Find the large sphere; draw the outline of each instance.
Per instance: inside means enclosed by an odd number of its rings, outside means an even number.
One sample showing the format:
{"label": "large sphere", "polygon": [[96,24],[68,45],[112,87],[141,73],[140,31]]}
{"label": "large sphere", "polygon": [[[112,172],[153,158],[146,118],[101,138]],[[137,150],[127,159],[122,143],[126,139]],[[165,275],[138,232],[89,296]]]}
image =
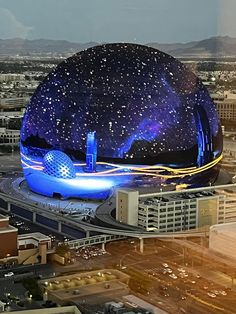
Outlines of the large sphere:
{"label": "large sphere", "polygon": [[[46,152],[53,149],[63,151],[73,159],[84,160],[86,151],[86,137],[88,132],[96,131],[98,143],[97,151],[98,155],[98,160],[121,163],[144,164],[165,164],[177,166],[202,165],[213,160],[222,153],[222,142],[221,129],[215,107],[206,89],[198,78],[182,64],[171,56],[152,48],[134,44],[107,44],[94,47],[78,53],[59,64],[44,80],[39,86],[29,102],[23,121],[21,136],[22,149],[27,147],[27,152],[35,154],[37,149]],[[205,157],[200,161],[204,153]]]}

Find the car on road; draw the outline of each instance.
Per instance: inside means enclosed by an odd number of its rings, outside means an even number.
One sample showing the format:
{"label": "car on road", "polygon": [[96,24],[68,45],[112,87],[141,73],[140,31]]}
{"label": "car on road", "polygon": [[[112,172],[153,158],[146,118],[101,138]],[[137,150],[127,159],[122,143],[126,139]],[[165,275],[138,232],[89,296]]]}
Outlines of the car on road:
{"label": "car on road", "polygon": [[167,273],[171,274],[173,272],[172,269],[168,268],[166,268]]}
{"label": "car on road", "polygon": [[166,263],[162,263],[162,265],[163,267],[168,268],[170,266]]}
{"label": "car on road", "polygon": [[173,273],[168,275],[170,276],[168,277],[171,277],[173,279],[177,279],[178,277]]}
{"label": "car on road", "polygon": [[4,273],[4,277],[10,277],[14,276],[14,273],[13,272],[9,272],[5,274]]}
{"label": "car on road", "polygon": [[224,296],[228,295],[227,294],[227,292],[223,290],[219,290],[218,292],[220,292],[218,293]]}
{"label": "car on road", "polygon": [[216,295],[213,293],[209,292],[206,294],[212,298],[216,298]]}
{"label": "car on road", "polygon": [[165,268],[161,270],[162,274],[167,274],[168,272],[166,268]]}

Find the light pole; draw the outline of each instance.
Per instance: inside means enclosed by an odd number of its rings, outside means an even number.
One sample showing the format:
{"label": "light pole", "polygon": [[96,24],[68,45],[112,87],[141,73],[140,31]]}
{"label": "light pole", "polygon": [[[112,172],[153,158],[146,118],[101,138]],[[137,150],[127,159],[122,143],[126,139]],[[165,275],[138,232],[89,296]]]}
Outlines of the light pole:
{"label": "light pole", "polygon": [[125,257],[128,256],[132,256],[130,255],[132,254],[128,253],[126,254],[120,259],[119,264],[119,268],[122,269],[122,263]]}

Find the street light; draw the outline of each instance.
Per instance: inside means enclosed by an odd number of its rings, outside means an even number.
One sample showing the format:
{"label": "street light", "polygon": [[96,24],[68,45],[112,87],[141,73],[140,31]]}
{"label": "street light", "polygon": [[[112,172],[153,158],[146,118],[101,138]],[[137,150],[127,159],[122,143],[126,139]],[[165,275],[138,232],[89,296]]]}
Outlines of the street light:
{"label": "street light", "polygon": [[119,267],[120,269],[124,269],[126,268],[122,268],[122,263],[123,261],[126,256],[132,256],[130,255],[132,254],[128,253],[126,254],[120,259],[119,263]]}

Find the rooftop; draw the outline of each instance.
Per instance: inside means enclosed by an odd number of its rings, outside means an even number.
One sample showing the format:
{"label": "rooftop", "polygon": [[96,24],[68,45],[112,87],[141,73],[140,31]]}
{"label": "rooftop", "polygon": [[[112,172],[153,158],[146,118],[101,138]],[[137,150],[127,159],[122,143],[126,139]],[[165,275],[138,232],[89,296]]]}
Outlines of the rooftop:
{"label": "rooftop", "polygon": [[50,237],[43,234],[39,232],[34,232],[36,233],[30,233],[18,235],[18,240],[22,240],[32,238],[38,241],[51,241],[51,238]]}
{"label": "rooftop", "polygon": [[18,230],[18,229],[10,225],[7,226],[1,227],[0,228],[0,235],[1,233],[10,232],[17,232]]}
{"label": "rooftop", "polygon": [[103,269],[105,270],[89,271],[90,272],[76,273],[71,275],[55,277],[41,281],[41,285],[42,285],[48,290],[62,290],[66,288],[72,288],[73,286],[74,290],[76,286],[85,286],[102,282],[106,282],[114,280],[127,281],[130,277],[126,274],[117,270],[111,269]]}
{"label": "rooftop", "polygon": [[7,216],[0,214],[0,220],[9,220],[9,216]]}
{"label": "rooftop", "polygon": [[92,298],[96,301],[99,296],[109,294],[120,294],[120,292],[127,292],[127,284],[130,277],[126,274],[117,270],[111,269],[105,269],[101,270],[80,273],[76,273],[71,275],[56,277],[40,281],[41,285],[48,294],[58,301],[63,302],[70,300],[75,300],[81,298]]}
{"label": "rooftop", "polygon": [[156,205],[159,203],[167,202],[190,199],[202,198],[211,197],[215,195],[217,193],[214,191],[200,191],[202,192],[197,192],[185,193],[187,192],[182,193],[164,194],[163,196],[159,195],[160,196],[149,197],[140,201],[141,204],[150,205]]}
{"label": "rooftop", "polygon": [[108,295],[116,296],[120,296],[121,292],[123,293],[127,293],[128,291],[128,286],[124,283],[117,281],[110,281],[109,284],[105,282],[101,282],[78,287],[73,287],[62,290],[52,290],[48,293],[54,298],[52,299],[57,300],[63,303],[69,301],[81,299],[85,299],[90,301],[88,303],[96,304],[100,298],[100,296],[104,296],[105,297]]}

